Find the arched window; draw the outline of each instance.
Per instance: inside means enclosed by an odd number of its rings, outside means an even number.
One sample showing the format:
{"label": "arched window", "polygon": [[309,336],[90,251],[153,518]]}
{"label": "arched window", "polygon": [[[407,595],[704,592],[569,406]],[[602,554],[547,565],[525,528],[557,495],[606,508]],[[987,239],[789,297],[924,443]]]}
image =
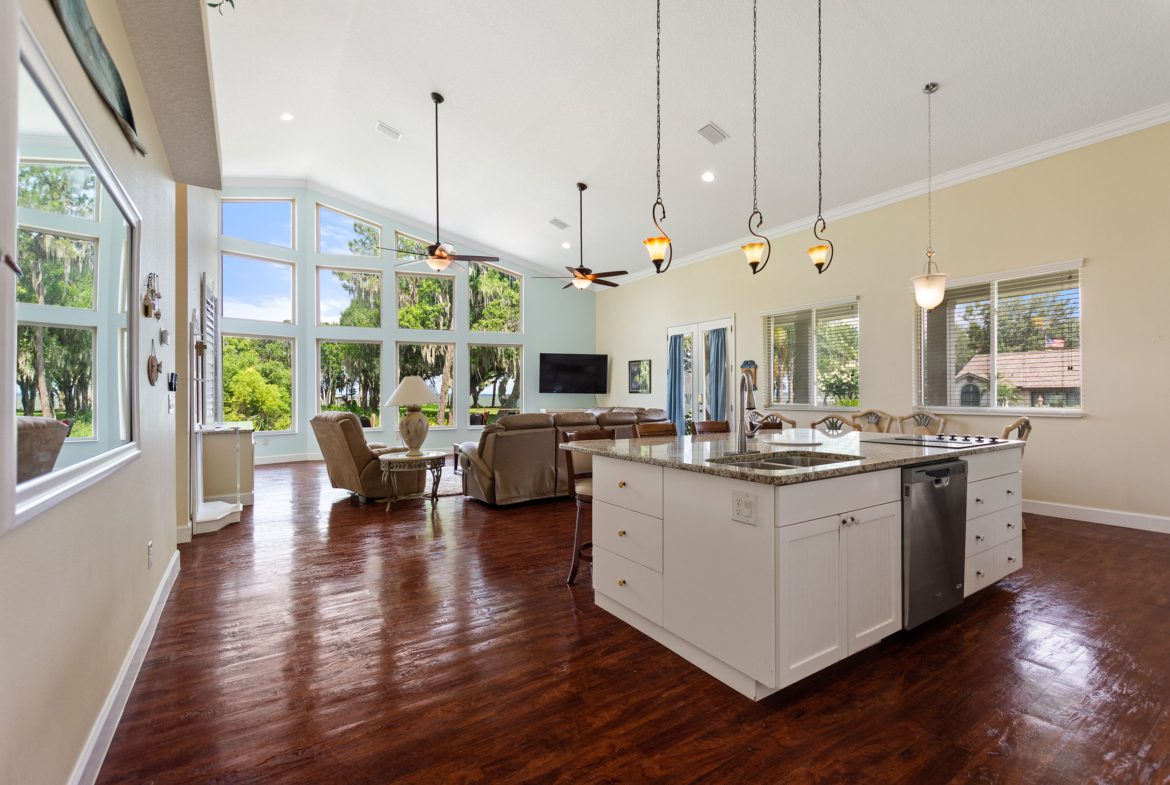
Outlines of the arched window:
{"label": "arched window", "polygon": [[966,383],[961,389],[961,406],[971,406],[976,407],[980,405],[981,397],[981,393],[979,387],[973,383]]}

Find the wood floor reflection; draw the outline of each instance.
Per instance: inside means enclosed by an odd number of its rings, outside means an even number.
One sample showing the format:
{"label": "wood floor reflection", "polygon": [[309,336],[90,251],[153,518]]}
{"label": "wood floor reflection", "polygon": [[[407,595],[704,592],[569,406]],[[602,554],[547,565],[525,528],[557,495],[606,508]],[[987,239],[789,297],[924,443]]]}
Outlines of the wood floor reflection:
{"label": "wood floor reflection", "polygon": [[380,505],[353,506],[329,486],[320,463],[258,468],[256,503],[241,523],[181,546],[181,571],[99,778],[100,783],[515,783],[1167,783],[1170,771],[1170,536],[1028,515],[1025,570],[918,630],[901,634],[758,704],[752,703],[595,607],[586,565],[575,589],[563,585],[572,537],[574,504],[562,500],[499,511],[459,497],[403,503],[387,514]]}

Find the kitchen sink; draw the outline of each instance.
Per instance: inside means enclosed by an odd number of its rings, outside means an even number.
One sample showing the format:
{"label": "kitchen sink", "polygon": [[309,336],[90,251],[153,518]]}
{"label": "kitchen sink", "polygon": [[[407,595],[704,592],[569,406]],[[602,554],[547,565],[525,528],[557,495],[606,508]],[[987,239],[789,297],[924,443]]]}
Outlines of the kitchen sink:
{"label": "kitchen sink", "polygon": [[825,453],[782,451],[778,452],[755,452],[727,454],[718,458],[708,459],[708,463],[724,464],[748,469],[777,471],[801,468],[813,468],[860,460],[860,456]]}

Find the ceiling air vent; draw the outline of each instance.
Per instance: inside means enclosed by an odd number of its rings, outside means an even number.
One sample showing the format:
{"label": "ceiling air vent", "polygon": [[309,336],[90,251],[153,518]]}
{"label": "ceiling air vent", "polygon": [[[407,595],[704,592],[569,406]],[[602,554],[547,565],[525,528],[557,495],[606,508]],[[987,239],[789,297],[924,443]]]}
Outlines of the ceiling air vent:
{"label": "ceiling air vent", "polygon": [[381,121],[377,121],[375,126],[378,131],[384,134],[394,141],[398,141],[402,136],[402,132],[394,128],[386,123]]}
{"label": "ceiling air vent", "polygon": [[701,136],[713,145],[717,145],[729,138],[728,134],[720,128],[714,122],[710,122],[698,130],[699,135]]}
{"label": "ceiling air vent", "polygon": [[562,230],[567,228],[569,224],[558,218],[554,217],[548,222],[555,227]]}

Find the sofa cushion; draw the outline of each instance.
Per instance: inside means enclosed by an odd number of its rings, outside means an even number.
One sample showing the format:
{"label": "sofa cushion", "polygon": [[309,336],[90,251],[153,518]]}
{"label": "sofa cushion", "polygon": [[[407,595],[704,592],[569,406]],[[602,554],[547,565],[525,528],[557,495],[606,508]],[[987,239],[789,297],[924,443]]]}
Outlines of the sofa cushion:
{"label": "sofa cushion", "polygon": [[637,413],[637,422],[667,422],[669,419],[666,410],[657,408],[646,408]]}
{"label": "sofa cushion", "polygon": [[596,415],[584,411],[582,412],[564,412],[558,413],[553,416],[555,426],[560,430],[570,430],[587,426],[591,426],[596,424]]}
{"label": "sofa cushion", "polygon": [[605,427],[620,425],[632,425],[638,421],[638,417],[635,412],[614,410],[609,412],[605,412],[597,415],[597,425]]}
{"label": "sofa cushion", "polygon": [[540,428],[552,428],[554,423],[552,415],[544,413],[530,413],[526,414],[509,415],[498,419],[495,424],[499,425],[509,431],[514,430]]}

